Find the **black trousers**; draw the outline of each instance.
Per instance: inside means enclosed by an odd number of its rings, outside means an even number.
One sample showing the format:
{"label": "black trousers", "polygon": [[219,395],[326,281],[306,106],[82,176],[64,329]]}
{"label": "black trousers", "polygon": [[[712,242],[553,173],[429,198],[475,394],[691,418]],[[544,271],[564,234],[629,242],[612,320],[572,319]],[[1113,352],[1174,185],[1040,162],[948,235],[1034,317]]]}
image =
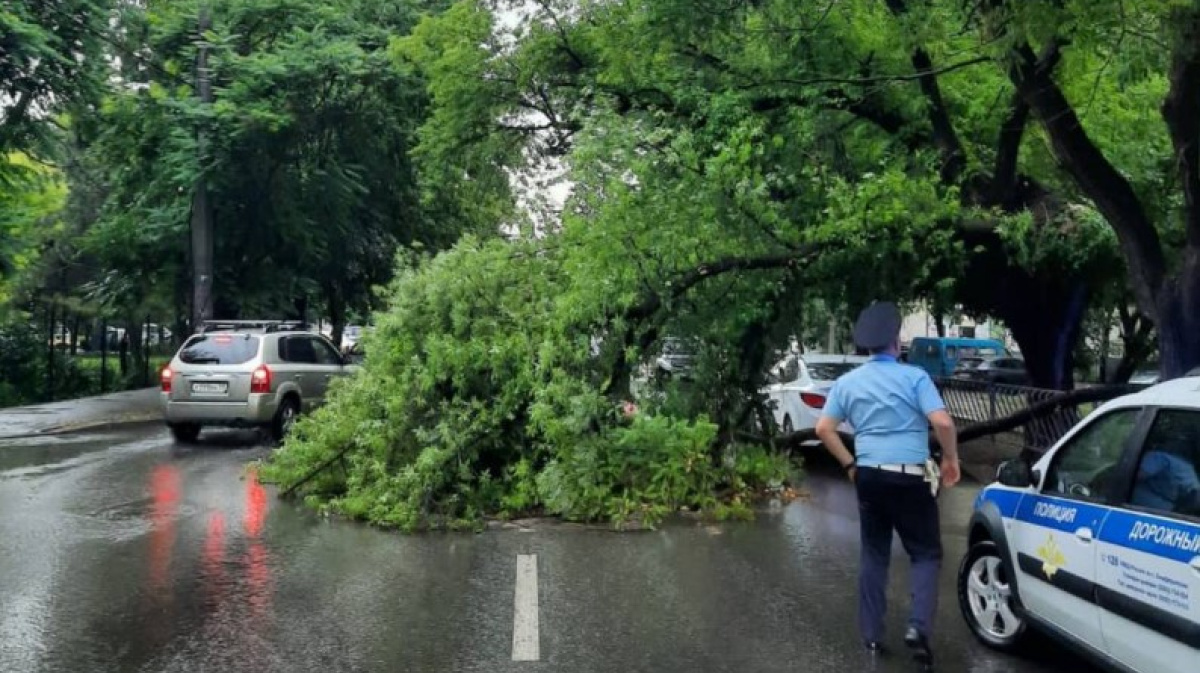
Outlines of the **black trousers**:
{"label": "black trousers", "polygon": [[861,466],[857,471],[856,486],[860,509],[861,533],[861,561],[859,587],[859,623],[864,640],[882,642],[884,637],[884,621],[887,604],[887,586],[893,531],[897,533],[912,563],[911,580],[912,601],[909,623],[927,637],[931,636],[938,598],[938,579],[943,555],[937,500],[930,492],[928,483],[919,475],[895,473]]}

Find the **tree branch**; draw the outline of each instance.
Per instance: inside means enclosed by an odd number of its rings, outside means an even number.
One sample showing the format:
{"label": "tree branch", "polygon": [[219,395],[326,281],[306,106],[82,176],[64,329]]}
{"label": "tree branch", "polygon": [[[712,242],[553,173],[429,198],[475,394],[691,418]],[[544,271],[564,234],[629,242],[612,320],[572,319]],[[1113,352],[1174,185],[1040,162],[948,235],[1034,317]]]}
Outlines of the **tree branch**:
{"label": "tree branch", "polygon": [[[919,46],[912,52],[911,61],[916,72],[914,77],[919,83],[921,89],[929,105],[929,115],[933,130],[933,141],[940,151],[942,158],[941,176],[946,183],[956,182],[966,165],[966,154],[954,128],[937,79],[938,75],[949,71],[945,69],[934,69],[930,56],[924,48]],[[887,0],[887,5],[895,17],[900,17],[908,13],[905,0]],[[975,62],[983,62],[989,60],[985,57],[979,57]],[[970,65],[971,61],[963,62]]]}
{"label": "tree branch", "polygon": [[703,282],[730,272],[741,271],[795,268],[824,250],[828,244],[806,246],[791,252],[770,254],[753,257],[729,257],[691,268],[667,283],[668,292],[649,292],[640,303],[629,307],[619,315],[612,315],[608,321],[609,325],[620,320],[626,324],[622,340],[622,347],[618,352],[609,381],[604,390],[604,395],[610,395],[622,386],[629,373],[629,366],[624,351],[633,346],[640,352],[645,351],[657,338],[657,328],[652,328],[638,335],[637,325],[655,317],[667,301],[678,299]]}
{"label": "tree branch", "polygon": [[860,77],[849,77],[828,75],[805,79],[780,78],[744,85],[742,89],[758,88],[782,84],[799,87],[821,85],[867,86],[885,83],[918,81],[992,61],[989,57],[981,56],[939,68],[933,68],[928,56],[921,48],[916,51],[924,55],[923,66],[918,66],[918,73],[883,75]]}
{"label": "tree branch", "polygon": [[[1067,407],[1076,407],[1082,404],[1106,401],[1130,393],[1132,388],[1126,386],[1097,386],[1068,391],[1032,405],[1012,415],[996,420],[971,424],[960,428],[957,433],[959,442],[963,443],[984,437],[1013,430],[1034,420],[1050,416]],[[935,441],[931,436],[930,441],[932,447]]]}
{"label": "tree branch", "polygon": [[562,47],[577,69],[582,70],[586,68],[586,64],[584,61],[571,45],[565,28],[557,15],[546,0],[537,0],[537,4],[546,12],[559,35]]}
{"label": "tree branch", "polygon": [[1016,93],[1011,100],[1009,113],[1002,125],[999,136],[992,182],[991,199],[995,204],[1002,204],[1010,201],[1016,187],[1020,149],[1030,112],[1029,107],[1020,94]]}
{"label": "tree branch", "polygon": [[1116,232],[1123,252],[1129,263],[1129,270],[1136,300],[1144,312],[1157,317],[1156,299],[1166,273],[1165,256],[1158,233],[1129,181],[1112,164],[1089,137],[1073,107],[1053,78],[1051,68],[1056,61],[1060,44],[1057,39],[1050,42],[1039,59],[1026,42],[1013,49],[1009,77],[1049,137],[1052,151],[1059,164],[1094,203]]}

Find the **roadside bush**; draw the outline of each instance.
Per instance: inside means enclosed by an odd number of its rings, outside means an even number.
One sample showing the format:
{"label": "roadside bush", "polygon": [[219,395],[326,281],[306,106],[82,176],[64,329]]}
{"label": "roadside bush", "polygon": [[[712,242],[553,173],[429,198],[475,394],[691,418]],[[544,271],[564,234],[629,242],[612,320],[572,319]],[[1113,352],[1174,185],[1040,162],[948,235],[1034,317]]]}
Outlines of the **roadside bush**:
{"label": "roadside bush", "polygon": [[739,457],[718,436],[718,426],[702,415],[643,414],[626,419],[615,394],[603,394],[622,345],[615,341],[596,348],[592,335],[602,328],[603,303],[582,307],[564,300],[563,264],[557,253],[527,243],[467,240],[429,260],[405,259],[388,295],[388,310],[376,316],[376,329],[364,339],[365,359],[362,373],[335,386],[327,405],[298,423],[293,434],[260,471],[261,477],[289,487],[329,464],[299,490],[311,503],[341,514],[407,530],[476,527],[484,518],[552,514],[574,520],[653,525],[678,508],[703,509],[722,515],[744,512],[754,492],[789,479],[788,462],[779,456]]}
{"label": "roadside bush", "polygon": [[36,401],[45,388],[44,360],[45,352],[35,330],[28,325],[14,324],[0,325],[0,407],[14,406]]}
{"label": "roadside bush", "polygon": [[[45,334],[27,322],[14,321],[0,325],[0,407],[18,406],[102,394],[101,381],[100,358],[90,356],[71,357],[65,350],[55,350],[53,354],[53,390],[48,392],[48,357]],[[107,392],[140,388],[146,385],[141,371],[129,371],[125,377],[120,376],[119,363],[115,354],[108,362]],[[154,373],[168,358],[160,358],[152,362],[151,375],[153,384]]]}

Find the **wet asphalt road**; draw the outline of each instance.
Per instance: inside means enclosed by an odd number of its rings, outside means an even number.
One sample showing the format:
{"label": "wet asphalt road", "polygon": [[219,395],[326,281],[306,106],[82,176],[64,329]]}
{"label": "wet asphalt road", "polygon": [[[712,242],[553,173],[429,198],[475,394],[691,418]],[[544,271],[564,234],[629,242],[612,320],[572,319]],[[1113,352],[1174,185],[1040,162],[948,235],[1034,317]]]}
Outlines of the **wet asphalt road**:
{"label": "wet asphalt road", "polygon": [[[510,671],[633,672],[916,671],[901,653],[873,663],[860,651],[854,625],[854,588],[857,546],[852,492],[840,480],[815,474],[808,480],[813,498],[765,514],[753,523],[722,526],[682,525],[655,532],[627,534],[553,526],[535,530],[407,537],[350,523],[326,521],[293,504],[281,502],[247,475],[247,463],[269,451],[238,433],[219,434],[195,448],[174,448],[164,430],[154,426],[104,434],[0,444],[0,672],[157,672]],[[974,643],[958,614],[952,579],[964,545],[963,524],[974,490],[960,487],[945,498],[947,554],[937,648],[940,671],[979,673],[1093,671],[1085,663],[1051,645],[1028,660],[998,655]],[[512,662],[515,567],[518,554],[537,554],[541,661]],[[893,568],[890,625],[896,646],[903,626],[905,561],[898,556]]]}

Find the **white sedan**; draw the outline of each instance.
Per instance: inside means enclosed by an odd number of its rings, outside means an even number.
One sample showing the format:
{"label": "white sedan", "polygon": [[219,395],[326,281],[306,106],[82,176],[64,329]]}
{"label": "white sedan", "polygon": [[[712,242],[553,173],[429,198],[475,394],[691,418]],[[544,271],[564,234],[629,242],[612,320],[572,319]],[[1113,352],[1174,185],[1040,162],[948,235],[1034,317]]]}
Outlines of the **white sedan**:
{"label": "white sedan", "polygon": [[[828,393],[836,379],[867,361],[868,357],[849,355],[793,354],[786,356],[770,370],[768,377],[770,383],[762,390],[773,410],[776,422],[785,434],[814,428],[824,406]],[[838,430],[849,434],[853,430],[846,424],[842,424]]]}

